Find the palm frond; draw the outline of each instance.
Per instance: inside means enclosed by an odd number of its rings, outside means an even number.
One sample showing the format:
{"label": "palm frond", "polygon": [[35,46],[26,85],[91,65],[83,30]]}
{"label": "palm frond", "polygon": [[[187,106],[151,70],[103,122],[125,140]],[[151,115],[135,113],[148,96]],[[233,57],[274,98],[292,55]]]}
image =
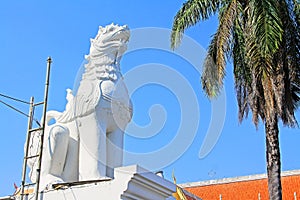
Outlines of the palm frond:
{"label": "palm frond", "polygon": [[297,108],[299,104],[299,94],[300,88],[299,81],[300,63],[300,36],[299,31],[296,24],[294,20],[293,12],[290,11],[289,6],[286,1],[280,0],[280,15],[282,23],[283,23],[284,35],[280,48],[277,53],[274,57],[274,65],[278,67],[276,67],[276,73],[274,77],[275,84],[276,90],[274,91],[277,103],[277,111],[278,115],[282,120],[284,124],[289,126],[293,126],[298,125],[294,115],[294,112]]}
{"label": "palm frond", "polygon": [[[296,81],[300,79],[299,75],[300,53],[299,49],[300,45],[299,41],[299,32],[297,29],[285,0],[279,0],[272,3],[277,3],[279,20],[281,25],[282,35],[274,38],[277,44],[273,42],[266,44],[269,42],[272,35],[268,36],[265,34],[264,39],[257,40],[257,33],[260,32],[262,34],[268,30],[267,26],[262,26],[256,25],[251,28],[250,24],[257,24],[261,22],[251,21],[248,22],[250,28],[247,32],[246,37],[247,58],[250,59],[252,79],[252,92],[249,96],[250,107],[253,115],[253,122],[257,125],[259,116],[263,120],[266,118],[270,119],[273,115],[277,118],[281,118],[284,124],[291,126],[295,126],[297,123],[294,114],[296,107],[299,103],[299,92],[300,88]],[[250,19],[258,19],[256,11],[257,8],[252,6],[252,8]],[[266,24],[274,24],[274,17],[269,18],[270,22],[266,22]],[[259,27],[266,30],[256,31]]]}
{"label": "palm frond", "polygon": [[234,69],[235,89],[236,93],[239,112],[238,117],[240,123],[244,118],[248,116],[249,108],[249,94],[252,90],[251,85],[251,70],[246,56],[245,41],[245,33],[244,35],[245,28],[244,21],[245,11],[242,5],[238,1],[238,13],[242,14],[236,18],[233,33],[233,40],[232,53]]}
{"label": "palm frond", "polygon": [[262,57],[264,58],[268,65],[267,67],[271,67],[271,62],[273,55],[279,48],[283,33],[282,24],[280,19],[280,15],[278,3],[278,0],[252,0],[253,15],[253,21],[255,38],[257,42],[255,43],[259,44],[259,50]]}
{"label": "palm frond", "polygon": [[201,20],[203,20],[207,19],[214,14],[218,10],[221,0],[188,0],[181,8],[177,13],[174,19],[171,36],[171,48],[176,48],[181,41],[182,36],[185,30],[189,27],[194,25]]}
{"label": "palm frond", "polygon": [[219,91],[220,91],[219,77],[218,70],[216,62],[216,57],[217,51],[215,43],[216,43],[217,37],[215,33],[210,45],[209,51],[205,59],[203,66],[203,70],[201,78],[202,85],[203,89],[209,97],[213,97],[217,96]]}
{"label": "palm frond", "polygon": [[293,11],[295,16],[296,24],[297,22],[297,27],[300,28],[300,0],[293,0]]}
{"label": "palm frond", "polygon": [[250,89],[248,99],[249,106],[252,112],[252,120],[256,127],[258,127],[259,119],[265,120],[264,109],[265,102],[263,94],[263,88],[261,80],[262,80],[264,68],[264,60],[263,60],[260,52],[259,45],[257,42],[255,34],[255,28],[253,25],[253,7],[248,5],[247,8],[248,16],[245,20],[245,27],[244,31],[245,43],[246,60],[251,76],[249,86],[250,84]]}
{"label": "palm frond", "polygon": [[237,0],[231,0],[224,11],[224,12],[220,18],[220,23],[217,31],[213,39],[210,44],[207,57],[205,62],[202,76],[202,80],[203,88],[207,95],[211,98],[216,97],[219,93],[223,85],[223,81],[225,74],[226,60],[226,56],[230,49],[230,43],[232,39],[232,31],[234,24],[235,19],[237,15]]}

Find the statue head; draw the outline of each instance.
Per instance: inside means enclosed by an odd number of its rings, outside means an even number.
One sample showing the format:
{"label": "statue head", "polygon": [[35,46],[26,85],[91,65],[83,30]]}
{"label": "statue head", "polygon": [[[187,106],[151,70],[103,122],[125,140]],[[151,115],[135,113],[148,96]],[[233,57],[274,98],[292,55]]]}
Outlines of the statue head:
{"label": "statue head", "polygon": [[127,47],[127,43],[129,39],[130,33],[129,29],[125,24],[124,26],[114,25],[113,23],[104,27],[100,26],[97,34],[95,38],[91,39],[90,56],[92,57],[107,53],[114,54],[118,57],[122,56],[122,54],[126,51]]}

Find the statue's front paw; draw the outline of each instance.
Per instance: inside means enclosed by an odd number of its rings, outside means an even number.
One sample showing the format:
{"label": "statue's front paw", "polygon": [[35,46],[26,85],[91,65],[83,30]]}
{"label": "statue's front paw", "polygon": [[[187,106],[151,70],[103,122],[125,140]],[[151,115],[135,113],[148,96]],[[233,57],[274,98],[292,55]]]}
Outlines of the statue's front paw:
{"label": "statue's front paw", "polygon": [[44,177],[44,183],[45,181],[44,189],[42,190],[46,190],[53,189],[53,184],[64,183],[63,179],[59,177],[49,174]]}

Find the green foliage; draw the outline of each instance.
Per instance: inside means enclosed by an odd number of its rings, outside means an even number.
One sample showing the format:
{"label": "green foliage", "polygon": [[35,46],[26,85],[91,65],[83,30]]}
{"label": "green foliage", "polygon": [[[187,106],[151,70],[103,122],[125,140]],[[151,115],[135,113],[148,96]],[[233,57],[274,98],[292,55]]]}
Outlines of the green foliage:
{"label": "green foliage", "polygon": [[252,112],[252,118],[255,125],[258,125],[259,119],[264,120],[271,115],[281,118],[283,123],[289,126],[295,126],[297,123],[293,113],[299,105],[300,77],[299,67],[300,65],[300,28],[299,24],[300,14],[300,9],[299,0],[221,0],[217,1],[199,0],[188,0],[177,13],[174,20],[171,37],[171,47],[174,48],[180,43],[182,35],[187,28],[196,24],[196,23],[207,19],[215,13],[219,13],[219,26],[210,43],[207,56],[204,63],[202,78],[203,89],[210,99],[217,96],[222,88],[226,69],[227,57],[232,57],[234,67],[235,85],[239,110],[239,120],[242,121],[244,117],[247,117],[250,109]]}
{"label": "green foliage", "polygon": [[203,20],[207,19],[217,11],[219,7],[221,1],[219,0],[188,0],[187,2],[183,4],[182,8],[179,10],[174,19],[174,23],[172,31],[171,40],[171,47],[174,48],[180,43],[184,30],[189,27],[194,25],[201,20]]}
{"label": "green foliage", "polygon": [[[208,57],[206,58],[202,80],[203,87],[209,97],[213,97],[217,96],[221,86],[223,85],[223,81],[225,74],[226,56],[230,50],[231,37],[231,33],[237,13],[237,0],[233,0],[228,5],[224,5],[222,15],[220,15],[220,24],[216,33],[211,43],[210,42]],[[212,75],[214,78],[210,78]]]}

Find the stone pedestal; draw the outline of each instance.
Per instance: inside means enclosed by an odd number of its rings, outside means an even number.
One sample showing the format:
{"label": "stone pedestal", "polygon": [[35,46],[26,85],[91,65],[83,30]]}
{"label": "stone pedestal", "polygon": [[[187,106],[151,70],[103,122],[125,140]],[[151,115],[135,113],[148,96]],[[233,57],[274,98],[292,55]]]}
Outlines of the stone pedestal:
{"label": "stone pedestal", "polygon": [[[109,178],[105,179],[69,183],[55,184],[53,189],[46,190],[40,193],[40,200],[88,200],[86,199],[95,200],[156,200],[175,199],[171,196],[176,190],[176,186],[171,182],[163,178],[136,165],[116,168],[114,170],[114,179]],[[32,199],[33,194],[27,196],[25,199]]]}

